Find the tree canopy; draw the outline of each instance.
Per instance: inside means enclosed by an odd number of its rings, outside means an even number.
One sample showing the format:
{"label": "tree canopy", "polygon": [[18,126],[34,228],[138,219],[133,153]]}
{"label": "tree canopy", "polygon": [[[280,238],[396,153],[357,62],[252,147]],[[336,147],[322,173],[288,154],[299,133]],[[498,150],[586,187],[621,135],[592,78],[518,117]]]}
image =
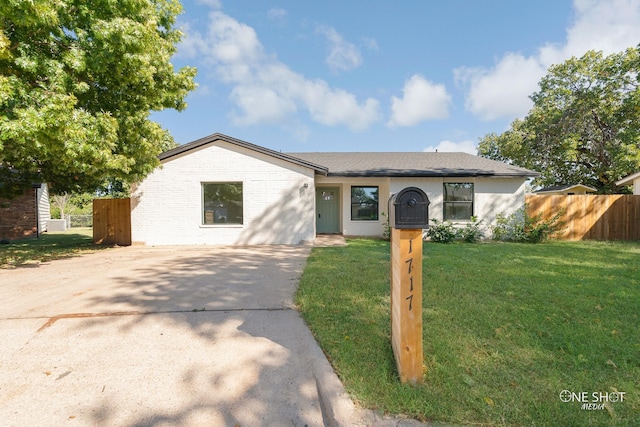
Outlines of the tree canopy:
{"label": "tree canopy", "polygon": [[535,170],[542,174],[534,184],[545,186],[564,184],[584,184],[595,188],[601,193],[611,193],[616,191],[615,181],[640,169],[640,46],[604,57],[602,52],[590,51],[580,58],[573,57],[561,64],[550,67],[548,73],[539,83],[540,90],[531,96],[534,106],[525,118],[515,120],[507,131],[499,135],[492,133],[482,138],[477,152],[482,156]]}
{"label": "tree canopy", "polygon": [[144,177],[157,166],[159,153],[175,145],[170,133],[148,118],[151,112],[171,108],[180,110],[186,107],[184,98],[194,87],[195,68],[188,67],[175,71],[170,60],[183,34],[173,26],[181,8],[179,0],[5,0],[0,3],[0,194],[6,195],[33,181],[50,182],[56,192],[92,190],[111,178],[131,183]]}

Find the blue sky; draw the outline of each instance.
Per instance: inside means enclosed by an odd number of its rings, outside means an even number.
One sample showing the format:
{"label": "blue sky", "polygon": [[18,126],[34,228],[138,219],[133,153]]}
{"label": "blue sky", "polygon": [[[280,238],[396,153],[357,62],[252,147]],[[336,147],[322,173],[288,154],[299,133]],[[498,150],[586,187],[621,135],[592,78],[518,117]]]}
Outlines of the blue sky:
{"label": "blue sky", "polygon": [[528,96],[537,90],[537,83],[551,65],[593,49],[614,53],[640,43],[640,0],[547,0],[525,1],[501,0],[412,0],[400,1],[366,0],[292,0],[270,1],[246,0],[183,0],[184,12],[177,22],[186,35],[172,61],[177,68],[187,65],[198,67],[197,89],[187,97],[188,108],[180,113],[169,109],[151,116],[171,133],[180,145],[217,132],[280,151],[465,151],[474,153],[479,139],[490,132],[502,133],[516,117],[524,117],[531,106]]}

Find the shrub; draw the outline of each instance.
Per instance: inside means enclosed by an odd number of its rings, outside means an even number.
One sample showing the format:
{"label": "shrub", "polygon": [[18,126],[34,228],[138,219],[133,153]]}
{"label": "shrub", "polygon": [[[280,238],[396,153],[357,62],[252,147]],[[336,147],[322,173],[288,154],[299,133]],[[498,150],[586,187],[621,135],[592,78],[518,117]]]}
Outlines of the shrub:
{"label": "shrub", "polygon": [[385,222],[383,224],[383,232],[382,236],[384,240],[390,240],[391,236],[391,229],[389,221],[389,217],[387,213],[382,211],[381,215],[385,218]]}
{"label": "shrub", "polygon": [[508,216],[501,213],[496,217],[496,225],[492,227],[493,239],[495,240],[521,242],[539,243],[548,239],[563,229],[565,224],[560,219],[564,214],[564,210],[559,211],[558,213],[548,220],[542,220],[542,213],[532,217],[527,214],[527,204]]}
{"label": "shrub", "polygon": [[470,243],[474,243],[478,241],[483,238],[483,233],[480,227],[482,220],[478,220],[476,216],[471,216],[471,222],[467,223],[464,228],[457,230],[459,237],[463,239],[466,242]]}
{"label": "shrub", "polygon": [[432,224],[427,230],[426,236],[433,242],[440,243],[450,243],[457,237],[458,233],[452,223],[448,221],[440,221],[436,219],[432,219]]}
{"label": "shrub", "polygon": [[562,231],[565,227],[565,223],[561,219],[565,212],[563,208],[551,218],[546,221],[542,220],[542,212],[532,218],[525,214],[525,233],[528,242],[537,243],[550,239],[554,235]]}
{"label": "shrub", "polygon": [[506,241],[511,241],[520,242],[525,241],[525,236],[524,229],[525,221],[524,216],[526,211],[522,208],[506,217],[503,213],[499,213],[496,218],[496,225],[492,227],[492,236],[493,240]]}

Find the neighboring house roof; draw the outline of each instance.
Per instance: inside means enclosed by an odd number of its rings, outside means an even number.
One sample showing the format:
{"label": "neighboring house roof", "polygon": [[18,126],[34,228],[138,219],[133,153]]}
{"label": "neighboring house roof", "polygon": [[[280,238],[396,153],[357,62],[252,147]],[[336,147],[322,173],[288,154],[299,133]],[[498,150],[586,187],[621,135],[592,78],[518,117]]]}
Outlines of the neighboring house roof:
{"label": "neighboring house roof", "polygon": [[282,160],[305,167],[315,170],[318,173],[325,175],[327,174],[327,168],[323,166],[297,158],[244,141],[218,133],[216,133],[194,141],[177,147],[160,154],[158,158],[162,161],[171,160],[171,158],[193,150],[199,149],[216,141],[222,141],[247,149],[257,152]]}
{"label": "neighboring house roof", "polygon": [[461,152],[316,152],[310,153],[287,153],[294,157],[328,167],[328,176],[361,177],[532,177],[539,176],[538,172],[533,171],[485,158]]}
{"label": "neighboring house roof", "polygon": [[619,186],[625,185],[629,185],[633,184],[634,180],[638,178],[640,178],[640,172],[638,172],[627,176],[616,182],[616,185]]}
{"label": "neighboring house roof", "polygon": [[159,154],[159,160],[166,161],[188,152],[202,148],[217,141],[222,141],[276,158],[315,170],[319,174],[331,176],[358,177],[534,177],[540,174],[537,172],[465,153],[411,152],[332,152],[282,153],[222,134],[216,133]]}
{"label": "neighboring house roof", "polygon": [[597,192],[597,189],[587,186],[580,184],[561,184],[563,185],[558,185],[546,187],[536,191],[534,193],[564,192],[569,191],[578,191],[593,192]]}

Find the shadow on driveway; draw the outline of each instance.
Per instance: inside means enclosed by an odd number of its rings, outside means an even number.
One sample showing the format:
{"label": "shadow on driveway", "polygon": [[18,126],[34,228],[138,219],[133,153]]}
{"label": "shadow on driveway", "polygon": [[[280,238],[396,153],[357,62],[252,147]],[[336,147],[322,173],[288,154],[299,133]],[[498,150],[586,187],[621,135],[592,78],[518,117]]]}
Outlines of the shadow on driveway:
{"label": "shadow on driveway", "polygon": [[58,425],[73,420],[81,425],[158,426],[163,425],[325,426],[313,366],[319,348],[293,306],[293,296],[310,249],[306,247],[268,246],[262,247],[117,248],[81,257],[41,265],[37,268],[0,271],[0,332],[5,339],[0,352],[0,417],[5,425]]}

